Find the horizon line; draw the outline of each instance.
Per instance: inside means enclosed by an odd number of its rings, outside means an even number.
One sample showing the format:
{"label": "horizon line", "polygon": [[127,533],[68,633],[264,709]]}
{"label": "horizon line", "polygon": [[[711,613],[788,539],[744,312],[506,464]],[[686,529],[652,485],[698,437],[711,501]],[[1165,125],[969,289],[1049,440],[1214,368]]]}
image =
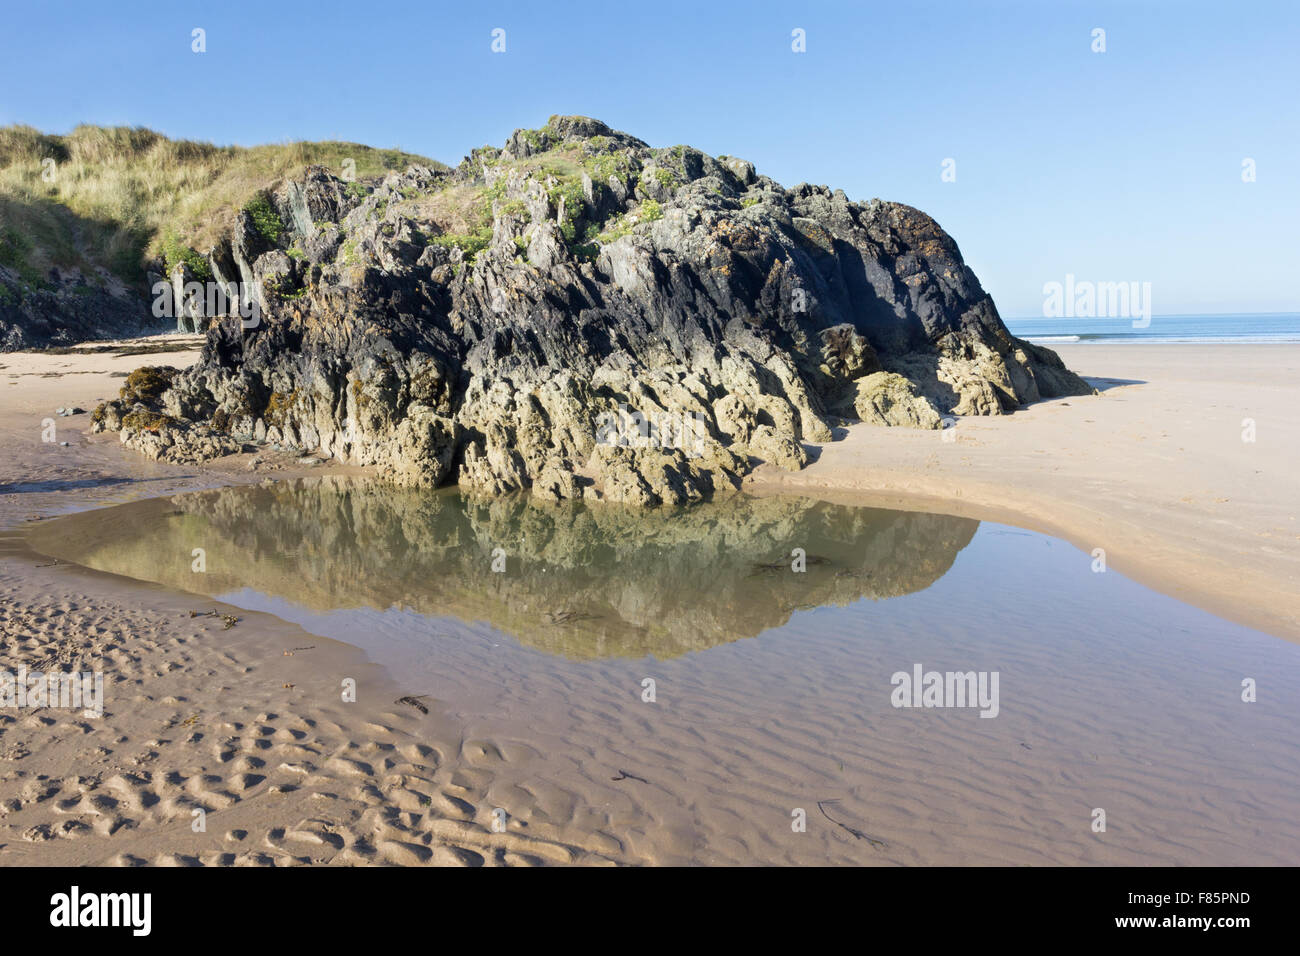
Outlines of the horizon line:
{"label": "horizon line", "polygon": [[[1201,317],[1250,316],[1284,316],[1293,315],[1300,316],[1300,310],[1292,311],[1250,312],[1215,312],[1201,313],[1193,312],[1163,313],[1153,313],[1150,318]],[[1016,316],[1002,316],[1003,321],[1024,321],[1035,320],[1068,322],[1082,319],[1089,321],[1101,319],[1124,319],[1129,317],[1117,316],[1066,317],[1061,316],[1020,315]]]}

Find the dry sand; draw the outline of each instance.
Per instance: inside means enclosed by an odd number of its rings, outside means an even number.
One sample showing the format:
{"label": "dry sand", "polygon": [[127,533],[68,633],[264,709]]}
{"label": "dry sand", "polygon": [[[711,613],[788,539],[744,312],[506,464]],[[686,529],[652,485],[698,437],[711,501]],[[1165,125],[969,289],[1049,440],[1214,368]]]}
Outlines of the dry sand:
{"label": "dry sand", "polygon": [[[56,709],[0,713],[0,864],[111,863],[412,863],[877,862],[1292,863],[1300,838],[1287,802],[1295,769],[1284,723],[1272,716],[1258,756],[1273,770],[1262,793],[1244,794],[1232,771],[1206,764],[1205,744],[1170,720],[1131,740],[1097,729],[1096,701],[1053,702],[1051,648],[1030,664],[1044,675],[1031,721],[975,721],[976,738],[957,715],[943,715],[935,733],[894,740],[891,712],[869,716],[861,733],[845,734],[862,692],[851,679],[834,683],[835,658],[801,670],[799,647],[744,642],[714,651],[720,679],[683,670],[681,680],[701,684],[695,699],[753,707],[753,688],[727,685],[728,661],[786,659],[764,693],[791,716],[759,728],[738,723],[706,741],[693,729],[711,707],[664,718],[669,729],[652,751],[623,750],[640,720],[613,690],[557,704],[572,676],[558,664],[532,685],[528,673],[506,675],[521,692],[477,720],[432,702],[427,715],[395,700],[410,691],[355,649],[271,616],[64,565],[40,568],[11,531],[27,519],[188,489],[340,469],[278,460],[249,472],[247,455],[204,468],[152,464],[121,448],[114,436],[88,436],[86,415],[55,419],[60,444],[41,442],[42,420],[63,404],[90,409],[117,390],[120,375],[141,364],[186,364],[186,354],[151,356],[0,355],[0,528],[10,531],[0,550],[0,649],[5,665],[105,671],[107,708],[99,720]],[[855,427],[801,475],[761,475],[751,486],[965,513],[1060,534],[1151,586],[1279,635],[1297,638],[1296,424],[1287,417],[1297,389],[1298,347],[1091,347],[1062,349],[1067,364],[1096,381],[1102,395],[1049,402],[1002,419],[963,419],[951,436]],[[872,847],[824,825],[799,843],[746,817],[757,804],[783,814],[799,777],[838,779],[848,763],[854,773],[846,811],[888,834],[890,848]],[[1074,822],[1092,796],[1079,781],[1096,772],[1143,820],[1147,837],[1102,849]],[[606,740],[553,737],[546,702],[610,729]],[[606,782],[609,760],[655,783]],[[1116,751],[1083,752],[1078,734],[1098,732]],[[1245,651],[1253,663],[1276,665],[1277,651],[1263,642]],[[977,766],[970,755],[983,745],[1008,755],[1002,763]],[[358,703],[340,701],[339,675],[357,678]],[[1199,643],[1169,650],[1158,666],[1174,669]],[[504,675],[482,664],[468,679],[486,685]],[[511,807],[506,832],[494,832],[492,810]],[[673,760],[673,787],[661,787],[654,770]],[[1242,418],[1256,421],[1257,442],[1241,442]],[[208,807],[206,831],[195,833],[191,810]],[[1241,727],[1216,711],[1208,718],[1235,734]],[[754,769],[768,759],[782,770],[775,780]],[[1188,772],[1209,781],[1203,794],[1185,784]],[[195,611],[235,615],[234,627]],[[1147,766],[1152,790],[1132,789]]]}
{"label": "dry sand", "polygon": [[[795,475],[762,467],[747,486],[752,493],[793,493],[996,520],[1064,538],[1089,553],[1102,548],[1108,565],[1151,587],[1220,615],[1293,640],[1300,640],[1300,420],[1293,412],[1300,404],[1300,345],[1071,345],[1056,349],[1064,361],[1099,390],[1098,396],[1051,400],[1003,417],[967,417],[945,433],[851,426],[845,439],[815,450],[819,460]],[[1254,442],[1242,440],[1250,419],[1254,424]]]}

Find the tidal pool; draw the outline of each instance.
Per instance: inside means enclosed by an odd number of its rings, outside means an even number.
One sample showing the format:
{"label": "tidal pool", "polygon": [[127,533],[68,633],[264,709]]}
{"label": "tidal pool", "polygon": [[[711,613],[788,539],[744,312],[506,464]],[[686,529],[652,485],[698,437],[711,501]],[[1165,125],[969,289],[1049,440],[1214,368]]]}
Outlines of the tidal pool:
{"label": "tidal pool", "polygon": [[[27,539],[38,553],[279,615],[313,632],[360,646],[403,685],[503,753],[491,796],[538,819],[609,834],[630,857],[661,862],[1292,864],[1300,862],[1299,646],[1214,617],[1110,572],[1094,573],[1092,557],[1055,538],[965,518],[830,504],[803,498],[735,498],[688,509],[652,511],[403,491],[358,479],[319,478],[147,500],[34,524]],[[986,698],[953,698],[954,674]],[[1256,700],[1243,700],[1243,681],[1255,682]]]}

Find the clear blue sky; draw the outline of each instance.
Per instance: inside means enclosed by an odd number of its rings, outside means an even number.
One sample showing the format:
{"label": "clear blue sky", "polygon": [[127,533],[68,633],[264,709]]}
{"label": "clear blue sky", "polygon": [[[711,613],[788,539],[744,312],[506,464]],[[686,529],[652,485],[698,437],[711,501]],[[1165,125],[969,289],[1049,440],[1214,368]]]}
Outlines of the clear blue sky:
{"label": "clear blue sky", "polygon": [[[852,199],[886,198],[929,211],[953,236],[1006,317],[1041,314],[1043,284],[1071,273],[1083,281],[1151,281],[1155,313],[1300,310],[1300,2],[1076,2],[1065,0],[725,3],[396,2],[43,2],[7,3],[0,38],[0,120],[62,133],[78,123],[146,125],[172,136],[242,144],[334,137],[415,151],[455,164],[473,146],[502,143],[515,127],[541,126],[551,113],[589,114],[658,146],[688,143],[709,152],[743,156],[787,187],[804,180],[843,188]],[[1243,184],[1240,164],[1248,156],[1257,162],[1257,182]],[[206,29],[207,53],[191,53],[192,28]],[[506,29],[506,53],[491,53],[491,30]],[[807,53],[791,52],[791,30],[806,30]],[[1105,28],[1107,52],[1092,53],[1091,30]],[[940,182],[941,162],[956,160],[956,182]]]}

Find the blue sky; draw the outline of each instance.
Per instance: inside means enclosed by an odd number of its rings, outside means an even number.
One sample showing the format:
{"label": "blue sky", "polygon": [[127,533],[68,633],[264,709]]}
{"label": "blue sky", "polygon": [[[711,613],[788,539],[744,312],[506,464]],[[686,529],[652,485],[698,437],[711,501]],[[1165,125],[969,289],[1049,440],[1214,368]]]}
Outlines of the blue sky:
{"label": "blue sky", "polygon": [[[688,3],[430,2],[38,2],[7,5],[0,45],[0,124],[19,122],[60,133],[79,123],[146,125],[172,136],[242,144],[336,138],[419,152],[454,164],[473,146],[502,143],[515,127],[542,125],[551,113],[589,114],[660,147],[679,143],[746,158],[787,187],[803,180],[843,188],[852,199],[885,198],[923,208],[948,229],[1006,317],[1042,315],[1043,284],[1073,274],[1078,280],[1151,282],[1154,313],[1300,310],[1300,3],[1026,0]],[[207,53],[191,52],[191,29],[206,29]],[[506,30],[506,53],[491,53],[491,30]],[[791,30],[805,30],[807,53],[791,52]],[[1257,182],[1241,182],[1244,158],[1256,160]],[[1106,30],[1106,53],[1092,52],[1092,29]],[[941,182],[942,162],[955,159],[956,181]]]}

